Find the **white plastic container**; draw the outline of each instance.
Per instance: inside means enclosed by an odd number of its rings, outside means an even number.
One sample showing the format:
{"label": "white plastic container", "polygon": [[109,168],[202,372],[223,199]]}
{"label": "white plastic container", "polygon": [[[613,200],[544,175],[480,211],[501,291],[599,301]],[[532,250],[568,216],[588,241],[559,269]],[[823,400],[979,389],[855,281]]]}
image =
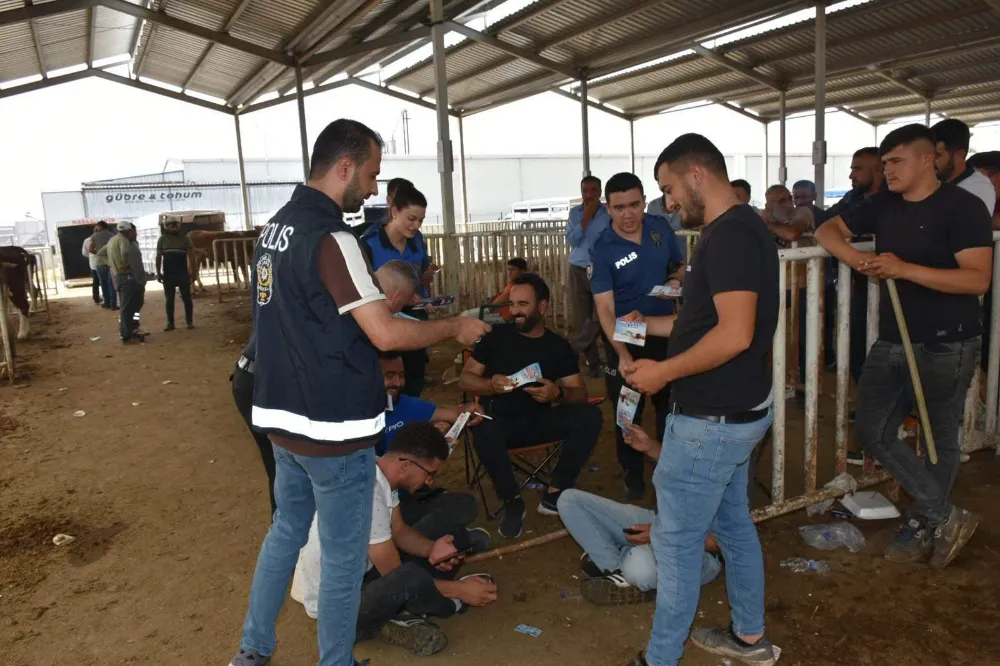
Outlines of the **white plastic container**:
{"label": "white plastic container", "polygon": [[896,518],[900,516],[899,510],[886,498],[876,491],[860,491],[845,496],[841,499],[841,503],[858,518],[869,520],[883,520]]}

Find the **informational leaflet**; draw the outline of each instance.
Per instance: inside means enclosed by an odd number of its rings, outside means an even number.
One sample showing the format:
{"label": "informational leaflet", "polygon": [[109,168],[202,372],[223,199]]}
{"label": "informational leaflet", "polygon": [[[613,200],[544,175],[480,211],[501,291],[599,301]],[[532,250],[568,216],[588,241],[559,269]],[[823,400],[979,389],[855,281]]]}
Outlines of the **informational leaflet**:
{"label": "informational leaflet", "polygon": [[454,296],[433,296],[421,299],[420,303],[413,308],[416,309],[424,309],[427,304],[435,308],[440,308],[449,306],[454,302],[455,298]]}
{"label": "informational leaflet", "polygon": [[627,429],[633,423],[641,395],[640,393],[631,389],[626,386],[622,386],[618,400],[616,412],[616,422],[619,428]]}
{"label": "informational leaflet", "polygon": [[509,390],[532,384],[538,383],[543,378],[539,363],[533,363],[507,378],[510,380]]}
{"label": "informational leaflet", "polygon": [[669,285],[655,285],[649,293],[650,296],[658,297],[679,298],[682,293],[681,287],[676,287]]}
{"label": "informational leaflet", "polygon": [[647,322],[641,322],[625,321],[621,319],[617,319],[613,336],[613,340],[638,346],[644,346],[646,340]]}
{"label": "informational leaflet", "polygon": [[387,411],[393,411],[394,409],[392,394],[388,393],[387,394]]}
{"label": "informational leaflet", "polygon": [[454,423],[445,435],[449,450],[449,456],[454,449],[460,435],[473,413],[466,411],[460,414]]}

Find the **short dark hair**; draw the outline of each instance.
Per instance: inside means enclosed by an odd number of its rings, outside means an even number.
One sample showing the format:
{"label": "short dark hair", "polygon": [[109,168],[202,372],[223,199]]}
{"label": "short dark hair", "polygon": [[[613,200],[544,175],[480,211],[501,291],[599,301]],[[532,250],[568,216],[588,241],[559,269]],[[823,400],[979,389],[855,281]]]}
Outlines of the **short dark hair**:
{"label": "short dark hair", "polygon": [[744,189],[749,196],[752,193],[751,186],[749,182],[743,179],[735,179],[730,182],[731,187],[738,187]]}
{"label": "short dark hair", "polygon": [[936,142],[944,143],[947,151],[969,150],[971,134],[970,129],[967,124],[960,120],[953,118],[948,118],[937,123],[931,127]]}
{"label": "short dark hair", "polygon": [[657,160],[654,167],[654,179],[658,178],[659,169],[664,164],[671,164],[683,163],[683,169],[674,171],[687,171],[692,163],[703,167],[728,181],[729,179],[724,157],[717,147],[708,139],[702,135],[695,133],[689,133],[680,136],[662,151]]}
{"label": "short dark hair", "polygon": [[104,220],[100,220],[95,224],[95,228],[102,229],[107,229],[108,226],[106,221]]}
{"label": "short dark hair", "polygon": [[780,184],[775,184],[768,187],[765,192],[765,197],[769,196],[772,193],[781,190],[788,192],[788,188],[784,185]]}
{"label": "short dark hair", "polygon": [[869,157],[879,158],[879,148],[874,146],[859,148],[853,155],[853,159],[865,156],[871,156]]}
{"label": "short dark hair", "polygon": [[387,351],[378,350],[377,352],[380,360],[390,361],[391,360],[401,359],[402,357],[400,352],[395,350],[391,350]]}
{"label": "short dark hair", "polygon": [[515,257],[507,261],[507,266],[515,268],[526,272],[528,268],[527,263],[524,259],[519,257]]}
{"label": "short dark hair", "polygon": [[809,180],[799,180],[794,183],[792,189],[807,189],[812,192],[816,194],[816,186],[814,182]]}
{"label": "short dark hair", "polygon": [[933,147],[936,143],[932,130],[924,125],[917,123],[913,123],[898,128],[892,131],[884,138],[879,147],[879,156],[883,157],[890,152],[900,146],[910,145],[915,142],[922,140],[928,141]]}
{"label": "short dark hair", "polygon": [[397,177],[389,180],[386,186],[386,192],[388,196],[393,197],[398,189],[403,185],[407,185],[413,188],[413,183],[407,179],[401,177]]}
{"label": "short dark hair", "polygon": [[610,202],[610,196],[614,193],[623,193],[638,188],[641,194],[644,194],[643,187],[641,181],[635,174],[628,172],[622,172],[614,175],[608,180],[605,186],[605,199]]}
{"label": "short dark hair", "polygon": [[412,421],[404,425],[390,442],[387,452],[399,455],[411,456],[423,461],[440,460],[447,460],[449,453],[448,443],[443,434],[432,424],[426,421]]}
{"label": "short dark hair", "polygon": [[581,187],[588,182],[593,182],[597,184],[598,189],[600,189],[602,184],[601,179],[595,176],[591,175],[587,175],[582,178],[580,183]]}
{"label": "short dark hair", "polygon": [[985,151],[987,152],[976,153],[967,159],[966,164],[970,167],[978,169],[982,169],[993,175],[1000,173],[1000,151]]}
{"label": "short dark hair", "polygon": [[375,143],[381,150],[384,142],[379,134],[362,123],[347,119],[338,119],[327,125],[317,138],[313,149],[309,177],[314,179],[323,177],[335,163],[346,156],[359,167],[371,157],[371,144]]}
{"label": "short dark hair", "polygon": [[536,273],[532,272],[526,272],[513,280],[512,285],[530,285],[534,291],[538,302],[545,300],[550,300],[550,291],[548,286],[544,279]]}
{"label": "short dark hair", "polygon": [[403,182],[405,183],[400,184],[393,194],[393,207],[397,210],[402,210],[412,205],[427,208],[427,198],[408,181]]}

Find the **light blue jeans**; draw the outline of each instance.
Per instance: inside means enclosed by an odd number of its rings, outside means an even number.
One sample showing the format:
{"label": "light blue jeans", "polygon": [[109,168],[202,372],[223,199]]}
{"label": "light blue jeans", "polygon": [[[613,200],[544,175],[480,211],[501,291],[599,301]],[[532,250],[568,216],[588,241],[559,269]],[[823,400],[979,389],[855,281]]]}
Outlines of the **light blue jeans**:
{"label": "light blue jeans", "polygon": [[301,548],[305,546],[314,513],[317,517],[321,548],[321,577],[318,605],[319,666],[354,666],[352,648],[354,644],[362,578],[366,567],[375,474],[375,454],[371,448],[340,457],[308,457],[295,455],[278,446],[273,446],[276,468],[274,491],[277,510],[260,552],[250,593],[249,608],[243,628],[241,648],[269,656],[275,651],[275,625],[286,595]]}
{"label": "light blue jeans", "polygon": [[651,537],[658,573],[657,599],[652,632],[645,657],[650,666],[676,666],[684,651],[684,645],[697,609],[700,594],[697,572],[701,565],[704,540],[709,532],[716,536],[726,562],[726,584],[734,632],[739,635],[755,635],[764,633],[764,575],[762,554],[756,528],[751,518],[747,492],[750,454],[764,436],[774,417],[769,409],[767,416],[748,424],[721,424],[679,415],[668,416],[661,455],[653,476],[657,496],[658,512]]}
{"label": "light blue jeans", "polygon": [[[657,588],[657,565],[652,549],[649,545],[634,546],[625,539],[624,529],[633,525],[654,523],[656,514],[651,510],[629,504],[619,503],[597,495],[574,489],[567,489],[562,492],[558,501],[559,515],[567,530],[600,569],[611,572],[619,570],[628,583],[644,591]],[[717,577],[721,569],[721,564],[718,558],[706,552],[702,558],[701,584],[707,584]]]}

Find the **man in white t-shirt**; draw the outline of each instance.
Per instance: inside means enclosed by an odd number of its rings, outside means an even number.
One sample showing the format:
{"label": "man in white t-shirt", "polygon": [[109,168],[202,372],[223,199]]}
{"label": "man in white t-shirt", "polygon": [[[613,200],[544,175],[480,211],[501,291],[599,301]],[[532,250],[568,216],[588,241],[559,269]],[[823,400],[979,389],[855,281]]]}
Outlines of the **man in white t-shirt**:
{"label": "man in white t-shirt", "polygon": [[82,247],[82,256],[87,258],[92,278],[92,297],[95,304],[99,305],[102,303],[101,294],[101,279],[97,269],[97,256],[95,252],[91,252],[91,248],[93,235],[87,237],[84,241]]}
{"label": "man in white t-shirt", "polygon": [[[426,485],[431,485],[448,454],[448,444],[439,430],[428,421],[416,421],[405,424],[390,442],[388,450],[377,461],[369,544],[368,570],[364,578],[357,622],[357,641],[378,637],[390,644],[405,648],[420,657],[434,654],[447,647],[447,637],[437,625],[426,620],[424,616],[447,617],[466,610],[468,606],[486,606],[497,600],[497,588],[488,574],[474,574],[455,579],[465,555],[474,550],[474,544],[465,529],[458,533],[441,535],[422,533],[423,520],[415,526],[406,525],[399,507],[398,489],[413,492]],[[315,521],[307,545],[301,552],[292,587],[292,597],[305,605],[308,615],[315,616],[318,600],[320,547]]]}
{"label": "man in white t-shirt", "polygon": [[989,178],[966,164],[970,143],[971,133],[969,127],[959,119],[949,118],[939,122],[931,128],[936,142],[935,167],[939,180],[957,185],[976,196],[982,201],[992,217],[996,201],[996,192]]}

